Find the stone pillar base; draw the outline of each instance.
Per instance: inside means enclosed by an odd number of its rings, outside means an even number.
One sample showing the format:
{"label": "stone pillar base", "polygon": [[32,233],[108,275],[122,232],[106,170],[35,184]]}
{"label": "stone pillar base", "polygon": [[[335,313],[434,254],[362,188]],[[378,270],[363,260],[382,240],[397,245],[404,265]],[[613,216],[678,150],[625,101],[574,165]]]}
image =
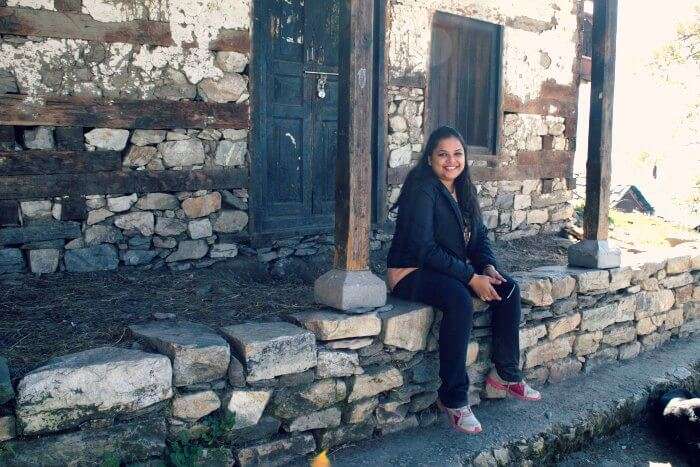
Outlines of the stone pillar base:
{"label": "stone pillar base", "polygon": [[613,246],[606,240],[583,240],[570,246],[568,250],[568,258],[569,266],[597,269],[608,269],[620,267],[621,262],[621,253],[619,249]]}
{"label": "stone pillar base", "polygon": [[385,282],[370,271],[349,271],[333,269],[316,279],[314,287],[315,302],[342,310],[364,307],[370,307],[374,308],[384,306],[387,298],[387,288]]}

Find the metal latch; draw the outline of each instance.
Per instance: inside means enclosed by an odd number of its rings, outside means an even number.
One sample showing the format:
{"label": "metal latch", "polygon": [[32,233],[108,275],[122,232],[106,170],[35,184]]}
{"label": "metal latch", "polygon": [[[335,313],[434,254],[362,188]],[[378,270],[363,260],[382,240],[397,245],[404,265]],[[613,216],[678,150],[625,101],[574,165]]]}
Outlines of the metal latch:
{"label": "metal latch", "polygon": [[319,75],[317,83],[317,93],[318,97],[322,99],[326,97],[326,88],[327,80],[328,76],[338,76],[338,73],[328,72],[306,71],[303,73],[308,74]]}

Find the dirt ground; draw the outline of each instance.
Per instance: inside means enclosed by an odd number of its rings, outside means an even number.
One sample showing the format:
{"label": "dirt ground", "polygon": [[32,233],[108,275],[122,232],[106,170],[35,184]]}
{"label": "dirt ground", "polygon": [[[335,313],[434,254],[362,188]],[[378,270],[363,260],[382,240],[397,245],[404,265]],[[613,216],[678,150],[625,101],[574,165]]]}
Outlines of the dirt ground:
{"label": "dirt ground", "polygon": [[[203,323],[216,327],[238,323],[251,319],[275,319],[284,314],[319,307],[313,303],[313,280],[331,267],[330,256],[318,256],[308,263],[299,261],[289,268],[284,279],[277,279],[270,276],[265,265],[252,258],[242,257],[232,261],[218,263],[208,268],[179,272],[173,272],[166,268],[155,270],[124,268],[115,272],[93,273],[58,273],[46,275],[0,275],[0,354],[9,359],[11,377],[15,381],[32,369],[44,364],[49,358],[103,345],[129,346],[132,342],[127,325],[152,321],[155,313],[170,313],[177,319]],[[551,236],[496,243],[496,253],[505,272],[524,270],[537,266],[566,263],[566,240]],[[372,253],[371,267],[379,276],[385,273],[386,250]]]}

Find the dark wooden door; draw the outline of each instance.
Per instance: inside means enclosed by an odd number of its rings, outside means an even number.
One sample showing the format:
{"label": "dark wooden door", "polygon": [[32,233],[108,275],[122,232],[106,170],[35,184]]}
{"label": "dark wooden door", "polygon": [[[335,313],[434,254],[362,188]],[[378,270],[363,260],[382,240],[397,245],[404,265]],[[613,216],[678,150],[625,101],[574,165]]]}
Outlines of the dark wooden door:
{"label": "dark wooden door", "polygon": [[256,145],[253,156],[252,191],[258,199],[257,208],[254,212],[256,233],[300,233],[317,231],[333,226],[338,91],[337,84],[339,27],[338,29],[339,0],[261,0],[256,5],[257,38],[255,64],[257,94],[254,104],[257,112]]}

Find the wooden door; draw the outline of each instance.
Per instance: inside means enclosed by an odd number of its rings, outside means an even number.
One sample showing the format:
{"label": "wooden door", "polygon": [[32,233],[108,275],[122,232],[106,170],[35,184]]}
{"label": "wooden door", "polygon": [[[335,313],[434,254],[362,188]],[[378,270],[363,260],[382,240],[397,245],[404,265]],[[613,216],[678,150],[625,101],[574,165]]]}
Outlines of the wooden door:
{"label": "wooden door", "polygon": [[254,130],[255,145],[252,168],[252,194],[257,200],[253,213],[255,233],[306,233],[332,227],[334,203],[338,100],[337,80],[339,31],[338,26],[339,0],[260,0],[256,5],[255,13],[258,35],[254,57],[254,82],[256,97],[253,103],[257,126]]}

